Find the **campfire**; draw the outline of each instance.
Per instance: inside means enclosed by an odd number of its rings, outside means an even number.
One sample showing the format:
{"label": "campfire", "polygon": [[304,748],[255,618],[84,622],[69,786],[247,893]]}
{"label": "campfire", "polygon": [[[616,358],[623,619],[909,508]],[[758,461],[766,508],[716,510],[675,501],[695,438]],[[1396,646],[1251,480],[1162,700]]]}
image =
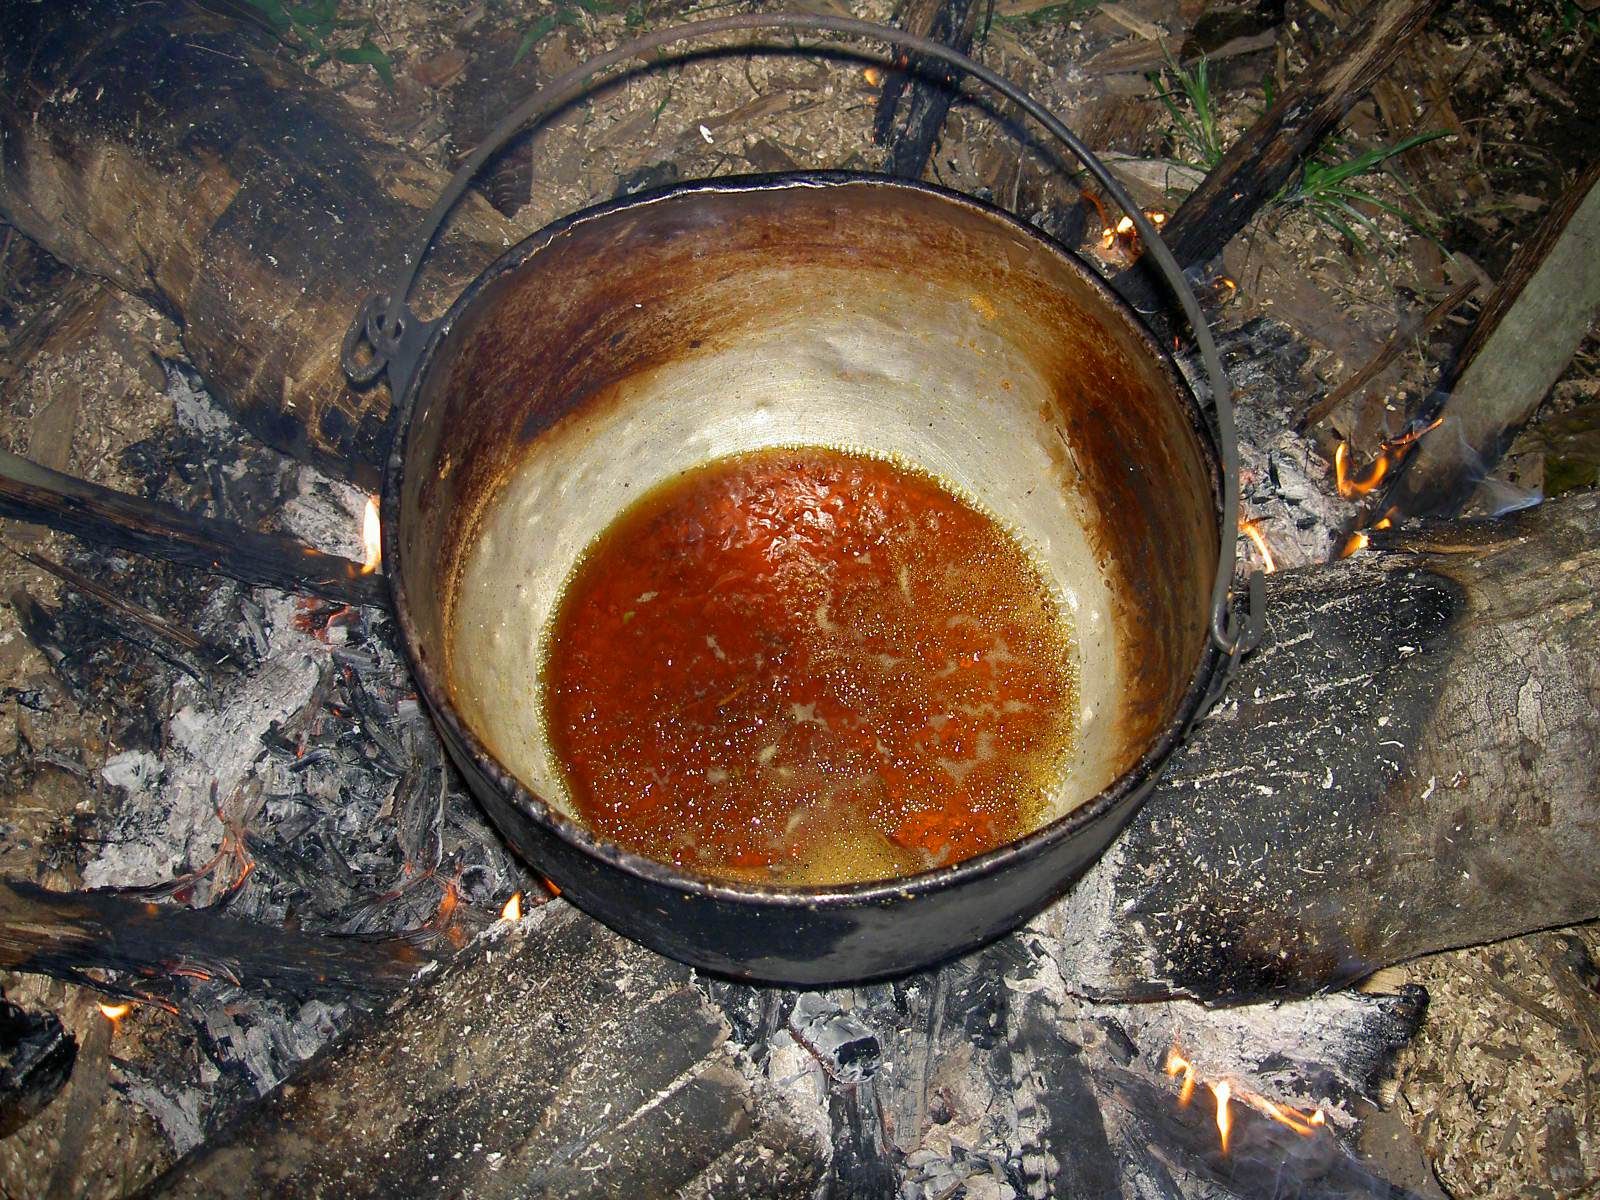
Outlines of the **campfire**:
{"label": "campfire", "polygon": [[[1363,132],[1406,106],[1378,83],[1411,60],[1434,4],[1377,0],[1196,48],[1194,15],[1176,4],[1104,5],[1057,29],[1029,5],[902,5],[898,22],[1017,74],[1120,148],[1134,109],[1145,148],[1110,165],[1191,278],[1232,380],[1239,429],[1238,598],[1259,570],[1266,635],[1184,740],[1137,814],[1082,879],[1014,933],[915,973],[832,988],[760,987],[693,970],[614,933],[512,850],[457,771],[407,659],[382,551],[379,482],[393,429],[386,388],[347,383],[408,346],[376,303],[344,346],[345,329],[442,183],[435,142],[466,150],[529,88],[670,14],[568,9],[508,31],[470,23],[405,56],[373,31],[329,27],[321,56],[300,24],[239,20],[173,0],[128,23],[5,5],[1,114],[4,298],[43,332],[8,338],[0,429],[0,500],[15,622],[0,646],[10,716],[0,762],[8,840],[0,883],[0,1180],[7,1195],[550,1194],[1248,1197],[1432,1195],[1377,1139],[1400,1136],[1395,1066],[1427,1019],[1428,997],[1396,964],[1600,917],[1600,876],[1593,867],[1596,494],[1580,490],[1489,521],[1460,518],[1586,335],[1550,296],[1588,296],[1570,242],[1596,226],[1594,169],[1563,182],[1508,261],[1463,283],[1440,264],[1390,335],[1345,358],[1328,349],[1345,316],[1317,308],[1253,239],[1282,240],[1347,118]],[[1193,329],[1155,290],[1137,228],[1090,179],[1061,175],[1013,128],[1023,114],[976,105],[934,61],[900,49],[840,65],[809,47],[752,66],[743,52],[647,69],[561,113],[495,166],[435,249],[421,307],[430,318],[503,247],[587,202],[700,175],[802,168],[801,147],[980,194],[1080,250],[1140,313],[1204,404],[1208,383]],[[1280,59],[1301,62],[1269,104],[1235,106],[1211,155],[1162,114],[1198,115],[1201,54],[1238,89]],[[1522,1006],[1583,1049],[1599,1027],[1584,954],[1572,954],[1554,994]],[[126,372],[146,409],[122,414],[83,368],[65,421],[42,396],[80,345]],[[1538,1143],[1570,1182],[1594,1153],[1582,1114]],[[1309,260],[1368,272],[1357,247],[1324,229]],[[130,313],[179,317],[127,366]],[[85,178],[77,146],[120,164],[118,188]],[[636,161],[595,140],[601,125],[653,149]],[[1087,54],[1081,78],[1046,69],[1068,43]],[[1550,379],[1512,412],[1507,377]]]}

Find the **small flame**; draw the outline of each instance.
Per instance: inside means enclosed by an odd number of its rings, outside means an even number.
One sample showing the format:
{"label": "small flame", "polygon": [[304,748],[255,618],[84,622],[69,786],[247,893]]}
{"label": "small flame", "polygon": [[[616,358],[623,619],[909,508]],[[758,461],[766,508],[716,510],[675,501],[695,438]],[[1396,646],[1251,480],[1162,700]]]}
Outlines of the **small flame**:
{"label": "small flame", "polygon": [[[1119,241],[1130,254],[1138,242],[1138,235],[1133,218],[1125,213],[1114,225],[1106,224],[1101,233],[1102,248],[1108,251],[1116,247]],[[1160,229],[1167,219],[1167,215],[1159,210],[1146,210],[1144,214],[1154,227]],[[1106,219],[1102,208],[1102,221]]]}
{"label": "small flame", "polygon": [[1380,484],[1392,468],[1405,458],[1415,444],[1442,423],[1443,418],[1437,418],[1428,424],[1416,426],[1382,443],[1376,456],[1364,475],[1357,477],[1350,474],[1348,442],[1341,442],[1336,449],[1334,462],[1336,488],[1341,498],[1352,499],[1366,495]]}
{"label": "small flame", "polygon": [[381,529],[378,502],[376,497],[368,497],[364,513],[362,537],[364,548],[364,559],[361,574],[373,574],[381,564]]}
{"label": "small flame", "polygon": [[1230,1102],[1232,1091],[1231,1085],[1226,1081],[1208,1084],[1214,1094],[1217,1104],[1216,1121],[1219,1132],[1222,1152],[1226,1153],[1229,1147],[1229,1142],[1232,1125]]}
{"label": "small flame", "polygon": [[[1322,1107],[1305,1110],[1286,1104],[1277,1103],[1248,1090],[1237,1088],[1227,1080],[1205,1081],[1216,1101],[1216,1120],[1222,1152],[1226,1153],[1229,1149],[1234,1122],[1232,1103],[1238,1102],[1303,1136],[1314,1136],[1326,1123],[1327,1119]],[[1198,1080],[1196,1068],[1175,1046],[1169,1053],[1164,1070],[1170,1078],[1182,1077],[1178,1101],[1180,1108],[1190,1104]]]}
{"label": "small flame", "polygon": [[1240,530],[1251,542],[1261,559],[1263,572],[1274,573],[1277,569],[1274,557],[1257,520],[1252,519],[1241,522]]}
{"label": "small flame", "polygon": [[1403,433],[1397,437],[1386,442],[1386,446],[1390,449],[1398,449],[1412,445],[1424,436],[1440,426],[1443,422],[1443,416],[1435,419],[1429,424],[1415,428],[1408,432]]}
{"label": "small flame", "polygon": [[509,922],[517,922],[521,920],[523,915],[522,904],[522,894],[520,891],[512,894],[503,907],[500,915],[502,920]]}
{"label": "small flame", "polygon": [[133,1004],[125,1002],[113,1005],[102,1002],[97,1002],[97,1008],[106,1019],[111,1022],[113,1033],[120,1027],[120,1021],[132,1011]]}
{"label": "small flame", "polygon": [[1381,449],[1366,472],[1359,477],[1351,475],[1349,468],[1349,444],[1341,441],[1335,452],[1335,479],[1337,492],[1342,498],[1351,499],[1368,494],[1379,485],[1388,473],[1390,462],[1387,446]]}
{"label": "small flame", "polygon": [[862,73],[865,80],[870,87],[876,88],[881,87],[886,75],[883,70],[875,66],[866,66]]}
{"label": "small flame", "polygon": [[1351,534],[1341,549],[1338,556],[1341,559],[1347,558],[1367,548],[1370,542],[1368,534],[1363,530],[1358,530]]}
{"label": "small flame", "polygon": [[1169,1054],[1165,1070],[1169,1077],[1176,1077],[1181,1074],[1183,1079],[1178,1100],[1180,1107],[1186,1107],[1192,1098],[1196,1081],[1195,1070],[1192,1064],[1174,1049]]}
{"label": "small flame", "polygon": [[1254,1108],[1303,1136],[1311,1136],[1317,1129],[1325,1124],[1326,1117],[1320,1107],[1308,1113],[1289,1105],[1277,1104],[1264,1098],[1257,1098],[1249,1103]]}
{"label": "small flame", "polygon": [[1226,276],[1219,276],[1214,280],[1213,287],[1220,301],[1224,303],[1232,299],[1238,290],[1237,282]]}

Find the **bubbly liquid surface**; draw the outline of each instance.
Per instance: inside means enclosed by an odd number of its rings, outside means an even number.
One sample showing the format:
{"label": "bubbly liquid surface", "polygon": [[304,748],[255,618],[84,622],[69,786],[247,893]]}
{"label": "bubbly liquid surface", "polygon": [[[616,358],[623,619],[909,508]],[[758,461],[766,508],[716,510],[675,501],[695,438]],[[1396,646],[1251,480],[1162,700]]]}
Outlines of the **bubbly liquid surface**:
{"label": "bubbly liquid surface", "polygon": [[1075,656],[1065,615],[1029,556],[1001,526],[923,474],[864,455],[810,448],[756,451],[718,460],[661,484],[620,516],[582,557],[556,610],[544,672],[545,726],[571,798],[595,834],[641,854],[709,875],[778,883],[841,883],[894,877],[958,861],[1007,843],[1037,825],[1075,736]]}

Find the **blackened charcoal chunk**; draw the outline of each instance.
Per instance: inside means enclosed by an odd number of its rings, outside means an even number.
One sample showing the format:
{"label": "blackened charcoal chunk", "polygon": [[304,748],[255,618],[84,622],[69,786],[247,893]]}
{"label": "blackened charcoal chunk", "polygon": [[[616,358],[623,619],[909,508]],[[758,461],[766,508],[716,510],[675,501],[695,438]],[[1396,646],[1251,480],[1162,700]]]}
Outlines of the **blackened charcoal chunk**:
{"label": "blackened charcoal chunk", "polygon": [[44,1109],[60,1091],[71,1074],[77,1051],[75,1039],[65,1031],[59,1019],[49,1013],[30,1013],[4,999],[0,993],[0,1137],[9,1136]]}
{"label": "blackened charcoal chunk", "polygon": [[877,1071],[881,1058],[881,1045],[876,1035],[851,1014],[845,1012],[837,1003],[818,993],[803,993],[797,998],[789,1019],[790,1032],[818,1060],[829,1075],[843,1082],[859,1082],[871,1077]]}

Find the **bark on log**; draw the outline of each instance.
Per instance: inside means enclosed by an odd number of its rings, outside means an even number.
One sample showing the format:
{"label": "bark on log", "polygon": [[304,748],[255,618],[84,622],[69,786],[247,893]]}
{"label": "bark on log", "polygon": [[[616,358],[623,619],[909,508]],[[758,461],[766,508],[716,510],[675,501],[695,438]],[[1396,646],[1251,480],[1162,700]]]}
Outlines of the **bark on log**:
{"label": "bark on log", "polygon": [[[340,341],[359,304],[410,247],[422,212],[442,188],[442,177],[377,140],[369,124],[341,99],[288,63],[270,34],[256,25],[228,20],[184,0],[82,0],[46,4],[8,0],[0,4],[0,214],[64,262],[111,280],[179,321],[185,349],[213,394],[268,443],[373,488],[386,436],[387,390],[350,391],[338,365]],[[425,310],[456,291],[510,236],[509,226],[482,201],[473,201],[435,252]]]}
{"label": "bark on log", "polygon": [[1600,492],[1564,497],[1507,521],[1440,527],[1431,534],[1387,535],[1387,547],[1330,567],[1282,573],[1268,578],[1268,639],[1233,682],[1226,703],[1201,724],[1120,842],[1048,919],[1076,949],[1065,968],[1090,995],[1128,997],[1186,994],[1211,1000],[1276,990],[1301,994],[1349,983],[1379,967],[1425,954],[1600,917],[1600,865],[1593,852],[1600,829],[1600,615],[1592,582],[1600,575]]}
{"label": "bark on log", "polygon": [[1438,414],[1444,421],[1406,461],[1388,490],[1384,509],[1394,505],[1404,516],[1453,515],[1461,510],[1559,379],[1600,313],[1600,176],[1600,157],[1579,175],[1516,254],[1488,300],[1449,377],[1440,386],[1448,396]]}
{"label": "bark on log", "polygon": [[321,596],[344,604],[387,605],[387,582],[380,574],[363,574],[361,565],[336,555],[326,554],[289,537],[252,532],[226,522],[190,515],[175,507],[114,491],[49,469],[0,450],[0,516],[41,524],[79,537],[101,547],[125,549],[258,585]]}
{"label": "bark on log", "polygon": [[[1267,112],[1229,148],[1222,160],[1184,201],[1161,234],[1185,269],[1213,258],[1283,187],[1428,20],[1439,0],[1379,0],[1362,26],[1285,91]],[[1166,292],[1148,271],[1136,264],[1118,280],[1117,289],[1138,307],[1147,308]]]}
{"label": "bark on log", "polygon": [[338,1047],[157,1183],[151,1193],[168,1197],[472,1195],[476,1197],[629,1195],[723,1197],[810,1197],[826,1164],[813,1138],[790,1123],[772,1097],[757,1093],[728,1061],[726,1022],[689,985],[690,971],[609,933],[566,905],[557,903],[528,917],[507,946],[426,991],[398,1015],[372,1023],[345,1047]]}
{"label": "bark on log", "polygon": [[320,936],[235,920],[208,910],[154,903],[137,895],[108,891],[52,892],[27,882],[0,880],[0,969],[41,974],[76,983],[89,983],[88,970],[124,971],[137,978],[159,981],[186,973],[233,980],[252,987],[284,990],[297,996],[389,994],[406,984],[429,960],[406,942]]}

